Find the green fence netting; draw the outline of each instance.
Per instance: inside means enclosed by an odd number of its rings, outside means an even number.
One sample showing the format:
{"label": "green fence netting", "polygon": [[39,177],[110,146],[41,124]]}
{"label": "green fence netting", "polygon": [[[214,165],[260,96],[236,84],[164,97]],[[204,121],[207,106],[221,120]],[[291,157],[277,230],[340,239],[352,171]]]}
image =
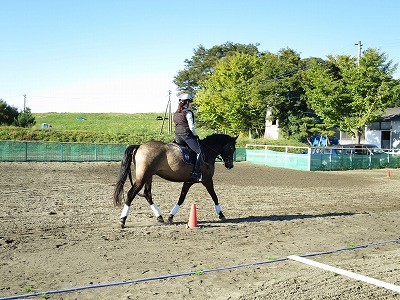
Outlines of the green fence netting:
{"label": "green fence netting", "polygon": [[70,161],[74,162],[93,161],[120,161],[126,148],[126,145],[112,144],[96,144],[74,143],[55,143],[33,142],[1,141],[0,144],[0,161],[56,161],[65,162]]}
{"label": "green fence netting", "polygon": [[315,153],[310,155],[310,170],[339,170],[362,169],[376,169],[389,167],[390,168],[396,168],[400,167],[400,155],[398,154],[383,153],[379,155],[368,155],[346,154],[319,154]]}
{"label": "green fence netting", "polygon": [[[275,151],[267,149],[255,149],[237,148],[234,157],[235,162],[245,161],[269,166],[309,171],[324,170],[372,169],[389,167],[394,168],[400,168],[400,155],[396,154],[384,153],[380,155],[364,155],[325,153],[316,153],[312,149],[308,151],[301,150],[301,153],[292,153],[293,149],[286,147],[285,151]],[[21,141],[0,141],[0,161],[33,161],[78,162],[105,161],[120,161],[122,158],[127,145],[115,144],[64,143],[39,142]]]}
{"label": "green fence netting", "polygon": [[[77,143],[61,143],[41,142],[19,141],[0,141],[0,161],[39,161],[44,162],[48,161],[63,162],[79,162],[102,161],[120,161],[122,158],[127,145],[115,144],[99,144]],[[246,158],[246,153],[245,149],[238,148],[235,153],[234,161],[244,161]]]}
{"label": "green fence netting", "polygon": [[246,149],[246,160],[253,163],[276,167],[288,168],[290,169],[311,171],[332,170],[368,169],[389,168],[400,168],[400,153],[384,153],[377,155],[340,154],[335,153],[331,151],[331,153],[316,153],[315,149],[311,148],[307,151],[303,151],[303,153],[291,153],[287,151],[275,151],[267,149]]}

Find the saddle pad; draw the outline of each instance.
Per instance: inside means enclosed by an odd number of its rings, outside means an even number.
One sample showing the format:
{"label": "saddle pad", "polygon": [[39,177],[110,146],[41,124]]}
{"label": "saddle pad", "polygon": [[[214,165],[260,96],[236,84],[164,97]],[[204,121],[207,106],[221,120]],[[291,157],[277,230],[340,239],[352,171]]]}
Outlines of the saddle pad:
{"label": "saddle pad", "polygon": [[185,145],[181,145],[176,143],[169,143],[169,144],[179,148],[181,152],[182,157],[181,155],[183,161],[188,164],[194,164],[196,160],[196,156],[195,152]]}

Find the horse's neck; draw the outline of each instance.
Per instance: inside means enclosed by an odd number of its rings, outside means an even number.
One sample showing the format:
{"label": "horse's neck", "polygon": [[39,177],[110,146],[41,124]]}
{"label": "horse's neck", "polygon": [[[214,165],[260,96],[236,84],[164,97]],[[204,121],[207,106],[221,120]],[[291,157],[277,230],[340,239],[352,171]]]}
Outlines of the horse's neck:
{"label": "horse's neck", "polygon": [[215,161],[215,160],[219,154],[220,150],[221,149],[208,145],[210,144],[203,143],[202,148],[206,155],[206,159],[212,161],[210,160]]}

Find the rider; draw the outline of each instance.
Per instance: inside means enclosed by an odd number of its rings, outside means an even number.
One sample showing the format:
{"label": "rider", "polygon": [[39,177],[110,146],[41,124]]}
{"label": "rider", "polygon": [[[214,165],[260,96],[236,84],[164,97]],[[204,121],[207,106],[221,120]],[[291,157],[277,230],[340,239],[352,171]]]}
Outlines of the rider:
{"label": "rider", "polygon": [[175,135],[174,140],[179,144],[185,144],[189,146],[196,154],[196,161],[192,172],[191,177],[197,180],[201,180],[201,174],[200,170],[201,162],[201,148],[199,143],[199,139],[195,128],[194,121],[194,116],[193,111],[189,109],[189,105],[193,100],[191,95],[187,93],[179,94],[179,102],[177,110],[174,114],[173,119],[175,126]]}

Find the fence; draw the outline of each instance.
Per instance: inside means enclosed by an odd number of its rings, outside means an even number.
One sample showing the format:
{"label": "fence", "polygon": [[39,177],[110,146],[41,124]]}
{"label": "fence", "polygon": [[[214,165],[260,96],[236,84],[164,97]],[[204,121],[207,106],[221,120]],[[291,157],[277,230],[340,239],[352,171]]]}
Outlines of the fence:
{"label": "fence", "polygon": [[16,141],[0,141],[0,161],[54,161],[65,162],[70,161],[74,162],[107,161],[120,161],[127,145],[109,144],[96,144],[74,143],[62,143],[40,142],[30,142],[26,141],[22,142]]}
{"label": "fence", "polygon": [[[99,144],[77,143],[63,143],[41,142],[19,141],[0,141],[0,161],[40,161],[44,162],[48,161],[67,162],[80,162],[103,161],[120,161],[122,158],[127,145],[115,144]],[[245,160],[246,154],[244,148],[239,148],[235,153],[234,161],[241,161]]]}
{"label": "fence", "polygon": [[[325,148],[282,146],[258,145],[246,145],[246,148],[237,148],[234,157],[234,161],[248,161],[257,164],[307,171],[328,170],[367,169],[388,167],[395,168],[400,167],[400,153],[386,152],[376,155],[362,155],[341,153],[335,148]],[[108,161],[120,161],[122,157],[127,145],[115,144],[60,143],[20,141],[0,141],[0,161],[40,161],[75,162]]]}
{"label": "fence", "polygon": [[293,169],[310,171],[327,170],[371,169],[382,168],[388,167],[395,168],[400,167],[400,153],[395,153],[392,149],[385,152],[373,154],[358,154],[341,151],[341,148],[329,147],[324,148],[316,147],[300,147],[284,146],[254,145],[248,144],[246,147],[246,160],[250,162],[276,167],[280,167]]}
{"label": "fence", "polygon": [[308,147],[282,146],[266,145],[262,145],[246,144],[246,160],[253,163],[276,167],[286,168],[300,170],[310,170],[310,164],[308,151]]}

